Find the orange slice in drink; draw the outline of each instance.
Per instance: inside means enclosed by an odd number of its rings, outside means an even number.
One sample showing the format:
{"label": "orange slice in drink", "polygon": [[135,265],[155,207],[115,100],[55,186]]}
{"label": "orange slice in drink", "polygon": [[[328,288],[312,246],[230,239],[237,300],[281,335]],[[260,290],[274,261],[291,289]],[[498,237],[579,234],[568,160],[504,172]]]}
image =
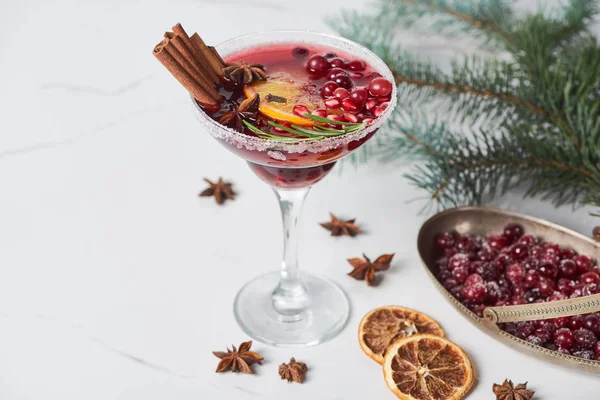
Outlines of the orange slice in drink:
{"label": "orange slice in drink", "polygon": [[[257,92],[260,97],[259,112],[265,116],[281,122],[288,122],[295,125],[302,126],[312,126],[314,122],[301,116],[294,114],[293,110],[296,105],[304,105],[311,112],[319,108],[325,108],[322,100],[318,92],[315,87],[299,82],[290,75],[282,72],[271,74],[266,81],[259,81],[244,88],[245,97],[250,98]],[[274,97],[280,98],[271,101]]]}
{"label": "orange slice in drink", "polygon": [[447,339],[432,335],[424,334],[404,338],[397,341],[389,348],[385,358],[383,367],[385,380],[388,387],[400,400],[458,400],[463,398],[473,385],[474,373],[472,364],[468,356],[462,348]]}
{"label": "orange slice in drink", "polygon": [[359,342],[362,349],[369,357],[381,364],[383,363],[387,348],[398,339],[417,334],[430,334],[443,337],[444,333],[438,323],[428,316],[422,313],[407,308],[396,306],[385,306],[373,310],[364,316],[359,325]]}

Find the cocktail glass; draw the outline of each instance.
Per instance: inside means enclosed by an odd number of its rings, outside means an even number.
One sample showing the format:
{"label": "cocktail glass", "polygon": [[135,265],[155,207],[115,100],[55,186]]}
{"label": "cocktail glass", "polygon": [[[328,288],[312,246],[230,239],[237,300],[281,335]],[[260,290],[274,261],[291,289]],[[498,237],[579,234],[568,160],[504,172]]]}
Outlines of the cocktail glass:
{"label": "cocktail glass", "polygon": [[[298,261],[298,229],[303,203],[312,185],[324,178],[332,169],[337,160],[351,153],[371,138],[389,116],[396,103],[396,88],[394,87],[389,104],[381,116],[362,129],[345,135],[317,140],[286,143],[249,136],[226,127],[211,119],[193,99],[195,113],[202,125],[211,135],[232,152],[246,160],[254,173],[273,188],[281,209],[284,233],[283,259],[280,270],[266,273],[252,280],[242,287],[234,301],[234,312],[236,320],[245,333],[258,341],[277,346],[311,346],[332,338],[344,327],[349,315],[349,302],[343,291],[329,279],[299,271]],[[373,53],[364,47],[348,40],[331,35],[301,31],[271,31],[250,34],[229,40],[217,46],[218,53],[227,61],[228,56],[241,52],[272,45],[292,44],[297,46],[324,47],[365,62],[385,78],[393,82],[392,74],[386,65]]]}

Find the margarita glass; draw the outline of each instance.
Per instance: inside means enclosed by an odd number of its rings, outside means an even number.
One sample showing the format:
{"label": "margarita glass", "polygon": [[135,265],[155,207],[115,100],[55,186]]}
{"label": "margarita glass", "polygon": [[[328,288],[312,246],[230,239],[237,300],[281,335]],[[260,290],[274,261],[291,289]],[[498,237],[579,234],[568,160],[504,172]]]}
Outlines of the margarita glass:
{"label": "margarita glass", "polygon": [[[311,186],[322,179],[331,171],[337,160],[353,152],[373,136],[390,115],[396,103],[396,89],[395,85],[379,115],[359,130],[339,136],[310,140],[300,140],[295,142],[266,139],[240,132],[220,124],[192,99],[196,115],[204,128],[223,145],[235,154],[246,160],[254,173],[273,188],[281,208],[284,232],[283,262],[279,271],[269,272],[254,279],[241,288],[234,301],[234,315],[241,328],[251,337],[262,342],[277,346],[308,346],[317,344],[334,336],[344,327],[349,315],[349,302],[342,290],[328,279],[299,271],[298,262],[298,228],[302,206]],[[393,83],[393,76],[387,66],[373,53],[362,46],[342,38],[324,34],[301,31],[272,31],[250,34],[229,40],[217,46],[218,53],[228,62],[240,60],[240,56],[269,54],[269,49],[300,46],[311,51],[334,52],[339,57],[364,61],[367,69]]]}

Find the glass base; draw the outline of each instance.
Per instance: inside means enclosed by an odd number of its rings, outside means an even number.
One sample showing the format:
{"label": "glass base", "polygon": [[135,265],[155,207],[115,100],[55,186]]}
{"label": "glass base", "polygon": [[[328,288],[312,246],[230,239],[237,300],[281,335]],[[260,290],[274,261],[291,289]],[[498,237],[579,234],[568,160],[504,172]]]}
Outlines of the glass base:
{"label": "glass base", "polygon": [[275,346],[290,347],[306,347],[319,344],[335,336],[345,325],[348,319],[350,310],[348,299],[342,290],[335,284],[327,279],[304,273],[299,274],[310,298],[310,304],[300,313],[293,316],[282,315],[276,312],[272,304],[272,295],[280,279],[280,271],[268,273],[258,277],[247,283],[238,293],[234,301],[234,312],[237,322],[245,333],[252,338],[258,341]]}

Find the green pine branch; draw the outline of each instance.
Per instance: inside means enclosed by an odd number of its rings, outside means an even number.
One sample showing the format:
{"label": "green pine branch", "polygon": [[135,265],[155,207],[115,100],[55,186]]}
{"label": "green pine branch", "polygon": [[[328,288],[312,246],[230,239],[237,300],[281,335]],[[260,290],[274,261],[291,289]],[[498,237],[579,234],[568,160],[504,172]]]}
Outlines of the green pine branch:
{"label": "green pine branch", "polygon": [[[388,64],[398,84],[398,106],[385,131],[367,149],[368,153],[389,160],[419,157],[420,163],[408,178],[414,184],[427,191],[432,204],[443,207],[478,203],[519,186],[527,186],[526,196],[539,196],[558,205],[564,204],[600,206],[600,48],[596,39],[589,31],[590,23],[600,10],[598,0],[571,0],[561,8],[544,10],[519,18],[512,11],[512,0],[389,0],[379,2],[379,10],[371,14],[344,12],[334,23],[341,34],[372,49]],[[486,38],[480,44],[508,57],[488,58],[470,57],[454,61],[448,72],[404,50],[397,39],[399,28],[414,29],[415,27],[446,36],[466,35]],[[458,124],[461,129],[448,129]]]}

